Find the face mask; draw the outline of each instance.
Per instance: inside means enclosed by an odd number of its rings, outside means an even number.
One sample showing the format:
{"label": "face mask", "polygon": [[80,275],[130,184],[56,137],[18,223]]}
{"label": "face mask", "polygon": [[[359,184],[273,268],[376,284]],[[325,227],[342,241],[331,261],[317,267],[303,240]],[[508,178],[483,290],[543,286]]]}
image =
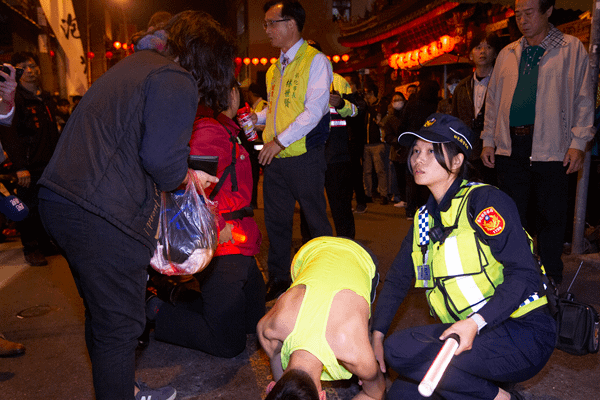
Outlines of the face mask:
{"label": "face mask", "polygon": [[457,86],[457,83],[455,83],[448,86],[449,93],[450,92],[452,95],[454,91]]}
{"label": "face mask", "polygon": [[397,102],[393,102],[392,105],[395,110],[401,110],[403,108],[404,104],[404,102],[402,101],[395,101]]}

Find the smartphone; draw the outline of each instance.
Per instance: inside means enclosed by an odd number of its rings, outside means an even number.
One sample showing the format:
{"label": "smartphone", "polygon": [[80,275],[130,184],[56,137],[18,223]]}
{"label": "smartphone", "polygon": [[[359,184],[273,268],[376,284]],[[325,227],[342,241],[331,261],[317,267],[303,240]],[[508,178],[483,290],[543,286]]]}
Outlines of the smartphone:
{"label": "smartphone", "polygon": [[215,176],[217,175],[218,167],[218,161],[219,157],[217,156],[189,155],[188,160],[188,165],[191,169],[204,171],[210,175]]}
{"label": "smartphone", "polygon": [[[17,83],[20,79],[23,74],[24,70],[21,68],[15,68],[15,73],[16,73],[15,77]],[[8,75],[10,75],[10,71],[9,68],[3,65],[0,65],[0,70]],[[0,82],[6,81],[5,80],[1,75],[0,77]]]}

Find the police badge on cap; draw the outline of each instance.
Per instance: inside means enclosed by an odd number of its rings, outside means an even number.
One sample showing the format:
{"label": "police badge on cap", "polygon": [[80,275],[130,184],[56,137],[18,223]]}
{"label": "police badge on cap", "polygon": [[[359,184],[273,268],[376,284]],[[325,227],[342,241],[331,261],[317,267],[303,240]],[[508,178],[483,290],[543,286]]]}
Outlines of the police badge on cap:
{"label": "police badge on cap", "polygon": [[424,125],[420,128],[418,132],[405,132],[400,135],[398,140],[399,144],[406,146],[411,146],[413,141],[417,138],[433,143],[442,143],[453,142],[457,144],[468,159],[472,149],[475,136],[469,127],[467,127],[460,119],[447,114],[435,113],[430,115]]}

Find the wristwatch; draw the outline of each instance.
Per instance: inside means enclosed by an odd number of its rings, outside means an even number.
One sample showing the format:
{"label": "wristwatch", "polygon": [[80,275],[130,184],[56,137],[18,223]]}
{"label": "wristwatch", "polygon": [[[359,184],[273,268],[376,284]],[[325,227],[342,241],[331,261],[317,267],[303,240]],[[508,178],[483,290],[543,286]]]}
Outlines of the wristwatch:
{"label": "wristwatch", "polygon": [[487,325],[487,323],[481,315],[477,313],[473,313],[468,317],[471,319],[477,324],[478,328],[478,335],[479,333],[483,327]]}

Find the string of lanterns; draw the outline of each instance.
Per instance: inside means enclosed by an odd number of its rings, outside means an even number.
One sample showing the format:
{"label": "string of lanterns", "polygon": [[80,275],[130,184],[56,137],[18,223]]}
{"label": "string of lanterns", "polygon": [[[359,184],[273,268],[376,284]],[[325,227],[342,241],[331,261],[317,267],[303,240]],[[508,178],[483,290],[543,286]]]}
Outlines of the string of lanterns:
{"label": "string of lanterns", "polygon": [[[236,66],[240,66],[242,63],[248,66],[248,65],[252,64],[256,66],[256,65],[260,64],[265,65],[268,63],[273,64],[277,62],[279,58],[273,57],[269,59],[265,57],[260,58],[256,57],[252,58],[248,57],[242,58],[237,56],[234,61],[235,61]],[[327,56],[328,59],[333,60],[333,62],[337,63],[341,60],[346,63],[350,58],[348,54],[343,54],[342,56],[338,55],[331,56]]]}
{"label": "string of lanterns", "polygon": [[455,39],[445,34],[436,41],[417,49],[403,53],[393,53],[388,59],[388,65],[396,70],[399,69],[406,69],[411,68],[437,57],[445,53],[451,52],[455,46]]}

